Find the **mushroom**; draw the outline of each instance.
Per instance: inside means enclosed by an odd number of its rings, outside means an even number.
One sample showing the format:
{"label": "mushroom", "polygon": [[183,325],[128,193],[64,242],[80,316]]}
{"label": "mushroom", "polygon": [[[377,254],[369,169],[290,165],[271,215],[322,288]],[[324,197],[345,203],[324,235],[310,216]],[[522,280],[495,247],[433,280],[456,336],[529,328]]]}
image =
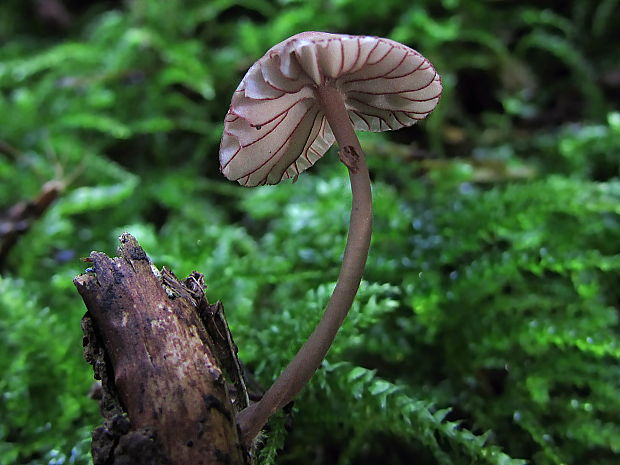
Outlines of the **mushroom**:
{"label": "mushroom", "polygon": [[310,379],[323,360],[350,308],[359,287],[367,257],[371,237],[372,205],[370,180],[362,149],[354,130],[385,131],[409,126],[426,117],[437,105],[442,90],[441,79],[429,61],[412,49],[389,39],[318,32],[302,32],[276,45],[251,67],[236,90],[226,117],[220,149],[221,172],[228,178],[246,186],[276,184],[285,179],[294,178],[314,164],[337,140],[340,159],[348,169],[352,192],[352,207],[348,237],[337,283],[320,322],[298,353],[260,400],[239,413],[237,420],[244,443],[248,444],[255,438],[271,415],[291,401]]}

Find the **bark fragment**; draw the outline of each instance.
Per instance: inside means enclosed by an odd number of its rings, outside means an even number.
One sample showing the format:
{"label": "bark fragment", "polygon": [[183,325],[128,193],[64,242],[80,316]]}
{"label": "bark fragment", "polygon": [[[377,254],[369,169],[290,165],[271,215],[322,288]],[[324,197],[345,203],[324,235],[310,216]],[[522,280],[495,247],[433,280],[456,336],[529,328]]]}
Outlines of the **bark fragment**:
{"label": "bark fragment", "polygon": [[80,275],[73,280],[88,309],[83,321],[85,357],[93,367],[96,379],[101,379],[103,391],[101,405],[104,422],[93,434],[93,463],[104,465],[131,463],[183,465],[239,465],[248,463],[247,454],[240,445],[234,414],[248,401],[240,374],[225,373],[235,385],[235,406],[231,400],[221,364],[225,358],[227,365],[231,366],[230,356],[238,364],[235,347],[229,333],[225,335],[231,354],[222,355],[222,341],[216,342],[201,318],[208,319],[210,306],[204,295],[201,274],[195,273],[182,283],[169,271],[160,272],[152,265],[145,252],[131,235],[125,233],[120,239],[119,257],[111,258],[102,253],[93,252],[90,257],[93,272]]}

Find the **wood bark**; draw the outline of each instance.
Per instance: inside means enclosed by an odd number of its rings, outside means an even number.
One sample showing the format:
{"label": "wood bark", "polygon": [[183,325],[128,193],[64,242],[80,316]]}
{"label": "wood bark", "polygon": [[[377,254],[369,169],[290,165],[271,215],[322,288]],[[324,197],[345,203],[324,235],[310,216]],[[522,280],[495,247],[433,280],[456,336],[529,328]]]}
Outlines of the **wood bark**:
{"label": "wood bark", "polygon": [[93,366],[96,378],[102,381],[101,408],[105,423],[93,432],[93,458],[96,465],[148,464],[153,465],[247,465],[250,461],[248,453],[241,445],[235,420],[236,413],[247,405],[247,396],[236,356],[236,350],[226,324],[221,304],[210,305],[204,295],[201,274],[193,272],[185,281],[179,281],[169,270],[158,271],[152,264],[144,251],[131,235],[125,233],[120,239],[119,257],[111,258],[102,253],[93,252],[87,261],[92,261],[92,269],[75,278],[74,282],[88,309],[83,321],[85,357]]}

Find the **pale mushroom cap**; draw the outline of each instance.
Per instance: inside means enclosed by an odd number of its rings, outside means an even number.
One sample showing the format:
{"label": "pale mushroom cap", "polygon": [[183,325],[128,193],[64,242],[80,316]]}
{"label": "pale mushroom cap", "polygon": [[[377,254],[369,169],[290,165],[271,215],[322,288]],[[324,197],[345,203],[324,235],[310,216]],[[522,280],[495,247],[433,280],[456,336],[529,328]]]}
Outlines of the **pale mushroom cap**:
{"label": "pale mushroom cap", "polygon": [[220,149],[220,165],[222,173],[228,178],[246,186],[273,184],[298,175],[320,159],[334,142],[334,136],[315,96],[315,88],[327,85],[335,86],[343,95],[350,120],[356,130],[369,131],[393,130],[412,125],[432,111],[438,103],[442,90],[441,79],[429,61],[413,49],[388,39],[365,36],[355,36],[317,32],[303,32],[274,46],[251,67],[236,90],[226,117]]}

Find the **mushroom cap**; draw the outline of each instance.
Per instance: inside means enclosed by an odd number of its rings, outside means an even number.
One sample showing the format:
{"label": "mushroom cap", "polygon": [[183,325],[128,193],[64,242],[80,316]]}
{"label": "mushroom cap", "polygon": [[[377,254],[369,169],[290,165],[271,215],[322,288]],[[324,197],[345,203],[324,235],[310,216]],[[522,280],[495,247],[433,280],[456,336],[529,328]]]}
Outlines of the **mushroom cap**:
{"label": "mushroom cap", "polygon": [[315,90],[320,86],[335,86],[342,94],[349,117],[356,130],[375,131],[393,130],[412,125],[432,111],[438,103],[442,90],[441,79],[430,62],[416,51],[397,42],[384,38],[313,32],[303,32],[275,45],[249,69],[234,93],[229,110],[225,118],[224,131],[220,147],[220,169],[227,178],[246,186],[276,184],[285,179],[297,176],[321,158],[334,142],[334,136],[315,95]]}

